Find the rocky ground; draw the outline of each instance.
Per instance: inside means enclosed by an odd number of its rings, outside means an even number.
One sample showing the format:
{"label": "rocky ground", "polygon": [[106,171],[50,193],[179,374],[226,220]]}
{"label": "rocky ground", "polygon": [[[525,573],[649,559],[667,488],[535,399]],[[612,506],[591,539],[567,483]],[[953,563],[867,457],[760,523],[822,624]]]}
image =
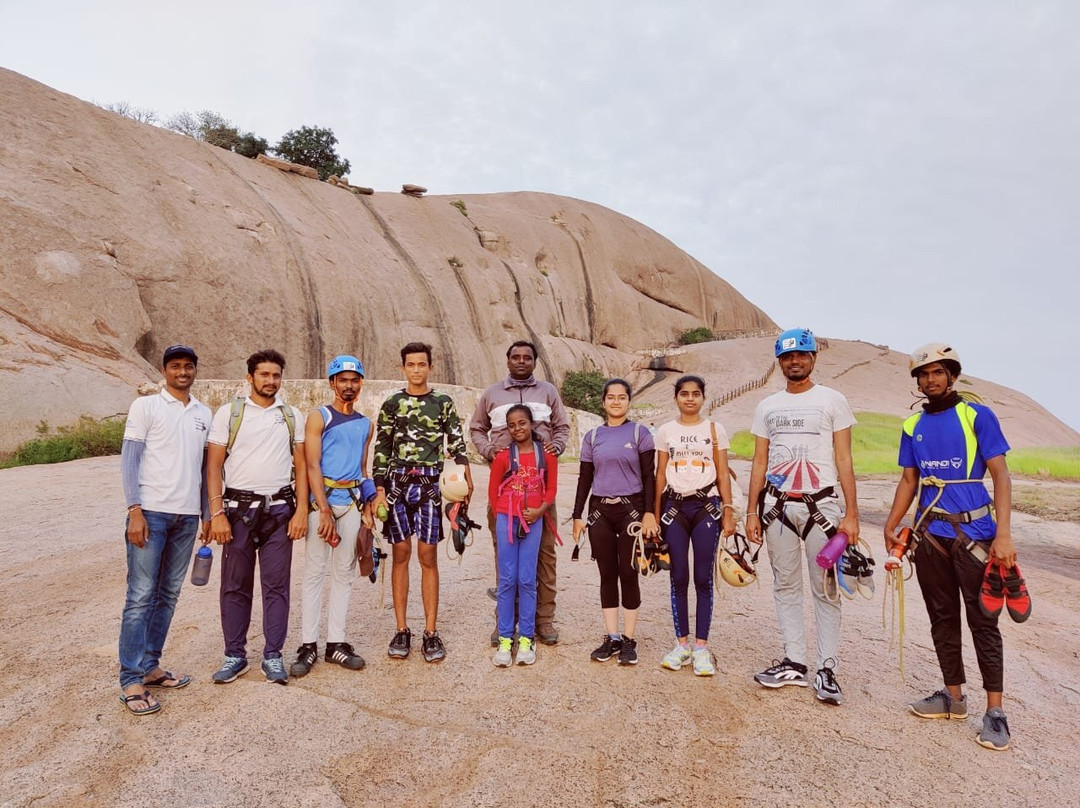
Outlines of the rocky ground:
{"label": "rocky ground", "polygon": [[[195,679],[188,688],[160,696],[164,708],[154,716],[133,718],[117,702],[116,642],[124,593],[123,510],[116,457],[60,465],[0,471],[6,517],[0,532],[0,655],[4,674],[0,682],[0,804],[5,806],[158,805],[187,806],[535,805],[620,806],[688,805],[761,806],[1066,806],[1080,804],[1080,776],[1075,765],[1080,697],[1077,626],[1080,525],[1018,515],[1014,527],[1035,605],[1032,619],[1021,626],[1004,619],[1008,711],[1015,742],[1010,752],[993,753],[973,743],[983,714],[978,691],[966,722],[922,721],[906,714],[905,703],[940,686],[926,616],[914,581],[906,590],[905,682],[898,671],[896,644],[882,624],[882,580],[875,601],[846,602],[841,676],[846,703],[838,709],[817,703],[808,689],[765,691],[750,678],[781,653],[765,563],[760,586],[719,591],[712,626],[720,673],[710,680],[662,670],[657,663],[672,643],[667,578],[645,579],[637,668],[588,661],[601,633],[596,566],[560,553],[559,646],[541,649],[533,668],[495,669],[488,644],[492,606],[484,592],[493,577],[490,538],[485,531],[461,562],[443,562],[440,623],[450,656],[440,665],[387,659],[385,649],[394,629],[392,611],[380,606],[380,586],[358,580],[350,611],[350,638],[369,663],[361,673],[319,663],[310,676],[281,687],[267,684],[256,668],[229,686],[210,684],[221,655],[215,572],[208,588],[184,587],[164,662]],[[865,534],[878,552],[891,482],[866,479],[860,488]],[[295,553],[290,655],[298,642],[301,553]],[[576,467],[564,464],[559,509],[568,516]],[[259,656],[261,610],[256,606],[250,653]],[[421,626],[417,571],[409,622]],[[968,669],[977,687],[978,676],[968,641]]]}

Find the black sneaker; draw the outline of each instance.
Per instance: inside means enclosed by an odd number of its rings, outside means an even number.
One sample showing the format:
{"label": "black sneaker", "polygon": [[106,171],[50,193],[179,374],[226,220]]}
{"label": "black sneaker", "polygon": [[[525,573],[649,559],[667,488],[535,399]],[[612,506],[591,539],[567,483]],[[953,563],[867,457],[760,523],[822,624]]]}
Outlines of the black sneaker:
{"label": "black sneaker", "polygon": [[411,631],[407,628],[397,631],[390,643],[388,653],[389,657],[403,659],[409,656],[411,644]]}
{"label": "black sneaker", "polygon": [[629,665],[636,665],[638,662],[638,655],[636,649],[636,641],[632,638],[623,635],[621,641],[621,647],[619,653],[618,664],[622,666]]}
{"label": "black sneaker", "polygon": [[824,667],[816,672],[815,683],[816,698],[820,701],[838,706],[842,700],[842,691],[836,680],[833,669],[834,659],[825,660]]}
{"label": "black sneaker", "polygon": [[363,658],[356,654],[353,648],[349,643],[343,642],[339,643],[328,643],[326,647],[325,658],[326,662],[333,662],[351,670],[362,670],[365,666],[365,662]]}
{"label": "black sneaker", "polygon": [[601,646],[596,649],[591,653],[590,658],[595,661],[604,662],[621,652],[622,646],[622,640],[618,638],[613,638],[609,635],[605,634]]}
{"label": "black sneaker", "polygon": [[437,631],[430,633],[425,630],[422,643],[422,651],[425,661],[430,663],[442,661],[446,656],[446,651],[443,643]]}
{"label": "black sneaker", "polygon": [[301,677],[308,674],[318,659],[316,643],[303,643],[297,650],[297,656],[296,660],[290,667],[290,675],[294,677]]}
{"label": "black sneaker", "polygon": [[785,657],[783,661],[774,660],[772,666],[754,676],[755,680],[763,686],[771,688],[778,688],[790,685],[805,687],[809,686],[806,666],[792,661]]}

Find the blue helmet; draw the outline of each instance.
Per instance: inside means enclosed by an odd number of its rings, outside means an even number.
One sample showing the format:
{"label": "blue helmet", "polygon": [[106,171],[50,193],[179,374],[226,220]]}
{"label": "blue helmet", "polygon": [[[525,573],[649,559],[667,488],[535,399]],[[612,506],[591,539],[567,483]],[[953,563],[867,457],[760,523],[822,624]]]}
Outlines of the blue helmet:
{"label": "blue helmet", "polygon": [[797,351],[814,353],[818,350],[816,340],[812,332],[804,328],[784,330],[778,337],[775,344],[775,356],[778,357],[784,354]]}
{"label": "blue helmet", "polygon": [[336,375],[342,372],[350,371],[358,373],[362,378],[365,375],[363,366],[359,359],[350,355],[339,355],[332,360],[328,366],[327,371],[328,378],[332,378]]}

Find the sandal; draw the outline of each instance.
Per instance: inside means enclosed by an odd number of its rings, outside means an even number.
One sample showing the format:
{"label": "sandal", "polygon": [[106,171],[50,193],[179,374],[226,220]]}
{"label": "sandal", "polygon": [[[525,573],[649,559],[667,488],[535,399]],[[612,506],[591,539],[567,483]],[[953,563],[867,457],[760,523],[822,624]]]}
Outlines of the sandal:
{"label": "sandal", "polygon": [[[177,677],[169,671],[164,671],[163,675],[148,681],[144,681],[144,685],[148,687],[153,687],[165,689],[178,689],[187,686],[191,681],[190,676],[185,675]],[[166,684],[169,682],[175,682],[175,684]]]}
{"label": "sandal", "polygon": [[1005,602],[1009,614],[1013,621],[1021,623],[1027,620],[1031,613],[1032,606],[1030,596],[1018,566],[1014,564],[1011,568],[1004,570]]}
{"label": "sandal", "polygon": [[979,602],[980,608],[987,617],[996,618],[1002,610],[1005,602],[1004,583],[1001,568],[998,562],[991,560],[986,566],[980,590]]}
{"label": "sandal", "polygon": [[[153,699],[149,691],[144,691],[140,694],[134,694],[125,696],[122,692],[118,697],[121,703],[133,714],[138,716],[151,714],[161,709],[161,704]],[[148,707],[142,708],[135,708],[131,703],[141,701],[145,701]]]}

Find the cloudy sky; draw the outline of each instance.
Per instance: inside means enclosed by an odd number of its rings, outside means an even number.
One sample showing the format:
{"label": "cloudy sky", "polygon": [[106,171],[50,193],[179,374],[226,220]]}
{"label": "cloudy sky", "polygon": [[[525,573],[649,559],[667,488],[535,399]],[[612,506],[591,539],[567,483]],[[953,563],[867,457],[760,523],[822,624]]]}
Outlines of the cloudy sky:
{"label": "cloudy sky", "polygon": [[651,226],[725,278],[782,325],[805,325],[826,336],[867,340],[907,351],[934,338],[954,343],[972,374],[1019,388],[1080,429],[1080,385],[1066,336],[1077,331],[1080,255],[1080,3],[1036,0],[707,2],[424,2],[192,0],[165,12],[148,2],[69,2],[0,0],[0,64],[87,100],[130,103],[168,114],[211,109],[272,142],[300,124],[330,126],[355,182],[389,191],[413,181],[441,194],[539,189],[601,203]]}

